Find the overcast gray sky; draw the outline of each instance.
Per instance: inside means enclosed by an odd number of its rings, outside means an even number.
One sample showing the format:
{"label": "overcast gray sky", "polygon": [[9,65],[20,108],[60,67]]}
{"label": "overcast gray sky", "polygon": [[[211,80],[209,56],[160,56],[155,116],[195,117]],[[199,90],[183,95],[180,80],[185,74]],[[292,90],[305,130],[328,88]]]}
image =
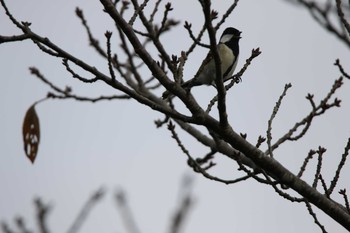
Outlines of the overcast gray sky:
{"label": "overcast gray sky", "polygon": [[[49,225],[53,232],[65,232],[91,192],[102,186],[108,191],[105,199],[95,208],[80,232],[125,232],[122,220],[113,200],[113,193],[120,187],[126,190],[139,227],[142,232],[163,232],[167,230],[179,196],[181,180],[186,173],[194,177],[193,193],[196,201],[183,232],[320,232],[304,206],[288,202],[281,198],[270,188],[252,181],[229,186],[210,181],[192,172],[186,165],[186,159],[166,129],[156,129],[153,121],[162,116],[133,101],[102,102],[97,104],[81,103],[69,100],[49,100],[37,106],[41,127],[41,142],[37,159],[33,166],[24,156],[21,130],[24,114],[32,103],[44,97],[49,89],[41,82],[29,74],[28,67],[35,66],[47,77],[61,87],[72,86],[75,93],[93,96],[115,92],[102,84],[88,85],[72,80],[61,65],[61,61],[42,54],[31,41],[21,43],[1,44],[0,49],[0,67],[1,71],[0,100],[1,113],[0,128],[1,155],[0,160],[0,219],[13,224],[13,218],[20,215],[25,218],[30,229],[35,229],[33,198],[39,196],[52,205],[53,209],[49,217]],[[243,78],[243,82],[228,93],[228,107],[230,120],[235,130],[248,134],[248,140],[254,143],[259,135],[265,135],[267,123],[273,107],[286,83],[293,83],[274,123],[273,132],[275,140],[309,111],[310,107],[304,96],[309,92],[314,93],[317,101],[326,94],[340,72],[332,65],[337,57],[349,68],[350,57],[348,49],[314,22],[305,10],[290,5],[280,0],[241,0],[235,11],[220,30],[231,25],[242,31],[240,62],[237,67],[241,67],[253,48],[260,47],[262,54],[255,60]],[[76,5],[83,9],[94,33],[100,37],[104,46],[104,31],[114,29],[113,23],[103,12],[99,1],[68,0],[54,1],[35,0],[29,1],[7,0],[8,7],[19,20],[32,22],[32,29],[102,70],[107,70],[107,64],[90,48],[84,31],[74,13]],[[342,108],[333,110],[315,121],[311,130],[300,142],[287,144],[276,151],[276,158],[293,171],[297,171],[309,149],[315,149],[320,145],[328,149],[324,161],[324,175],[329,183],[350,134],[348,121],[350,114],[350,84],[345,79],[345,85],[337,95],[342,100]],[[197,32],[203,18],[197,1],[173,1],[174,10],[170,15],[182,21],[189,20]],[[187,48],[190,43],[184,28],[180,26],[173,33],[169,33],[161,39],[172,54],[178,54]],[[227,178],[239,177],[237,167],[229,160],[218,155],[215,161],[219,164],[210,172]],[[207,51],[200,49],[188,61],[185,73],[188,78],[195,72]],[[0,35],[20,34],[0,9]],[[319,212],[319,218],[329,232],[347,232],[327,216]],[[183,141],[194,156],[202,156],[207,152],[193,140],[185,136]],[[210,87],[199,87],[194,91],[203,104],[216,92]],[[347,163],[337,189],[349,187],[350,169]],[[213,1],[213,7],[221,13],[230,5],[225,1]],[[310,182],[316,165],[313,161],[306,176]],[[114,47],[119,43],[114,35]],[[334,198],[341,200],[335,192]]]}

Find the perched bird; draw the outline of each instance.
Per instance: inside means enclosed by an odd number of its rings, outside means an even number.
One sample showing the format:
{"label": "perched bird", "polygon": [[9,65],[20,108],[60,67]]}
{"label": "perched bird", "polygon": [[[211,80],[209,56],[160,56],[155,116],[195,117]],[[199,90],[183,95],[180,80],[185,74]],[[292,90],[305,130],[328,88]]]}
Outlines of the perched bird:
{"label": "perched bird", "polygon": [[[221,61],[221,72],[224,80],[231,77],[236,67],[238,59],[239,53],[239,41],[241,37],[240,35],[241,33],[240,31],[231,27],[227,27],[224,31],[220,38],[217,48]],[[188,90],[195,86],[204,85],[202,84],[216,86],[215,83],[216,73],[215,62],[210,51],[207,56],[202,63],[194,78],[188,81],[184,82],[181,86]],[[170,93],[171,92],[167,91],[162,94],[164,99],[170,97]]]}

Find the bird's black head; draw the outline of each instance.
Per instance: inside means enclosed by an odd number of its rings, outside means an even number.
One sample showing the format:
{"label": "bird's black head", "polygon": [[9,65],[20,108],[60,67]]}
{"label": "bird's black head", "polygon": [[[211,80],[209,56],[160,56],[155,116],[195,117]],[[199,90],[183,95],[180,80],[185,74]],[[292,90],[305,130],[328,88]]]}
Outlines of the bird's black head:
{"label": "bird's black head", "polygon": [[238,30],[232,27],[229,27],[225,29],[220,39],[220,43],[226,43],[230,41],[234,41],[238,42],[241,37],[241,32]]}

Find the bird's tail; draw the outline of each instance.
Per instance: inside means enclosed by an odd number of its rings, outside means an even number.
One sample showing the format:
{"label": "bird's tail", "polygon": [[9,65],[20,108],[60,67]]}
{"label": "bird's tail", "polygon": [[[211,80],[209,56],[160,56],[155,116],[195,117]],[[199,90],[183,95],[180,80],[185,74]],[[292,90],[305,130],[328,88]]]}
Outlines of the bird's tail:
{"label": "bird's tail", "polygon": [[163,92],[162,97],[163,99],[167,99],[171,97],[172,95],[173,94],[169,91],[167,90]]}
{"label": "bird's tail", "polygon": [[[190,91],[192,87],[200,85],[200,83],[198,83],[197,79],[194,78],[194,79],[189,80],[181,84],[181,87],[185,89],[188,93]],[[163,92],[162,97],[164,99],[172,98],[174,96],[170,91],[166,90],[167,91]]]}

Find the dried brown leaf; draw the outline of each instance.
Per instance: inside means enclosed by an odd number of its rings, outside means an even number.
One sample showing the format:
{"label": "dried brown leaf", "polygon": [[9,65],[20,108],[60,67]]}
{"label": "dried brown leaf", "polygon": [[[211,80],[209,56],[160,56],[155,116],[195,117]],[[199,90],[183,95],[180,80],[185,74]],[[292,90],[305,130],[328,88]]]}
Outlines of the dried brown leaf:
{"label": "dried brown leaf", "polygon": [[23,135],[24,149],[26,155],[33,164],[37,155],[40,139],[40,130],[39,119],[35,110],[35,104],[28,109],[24,118],[22,130]]}

